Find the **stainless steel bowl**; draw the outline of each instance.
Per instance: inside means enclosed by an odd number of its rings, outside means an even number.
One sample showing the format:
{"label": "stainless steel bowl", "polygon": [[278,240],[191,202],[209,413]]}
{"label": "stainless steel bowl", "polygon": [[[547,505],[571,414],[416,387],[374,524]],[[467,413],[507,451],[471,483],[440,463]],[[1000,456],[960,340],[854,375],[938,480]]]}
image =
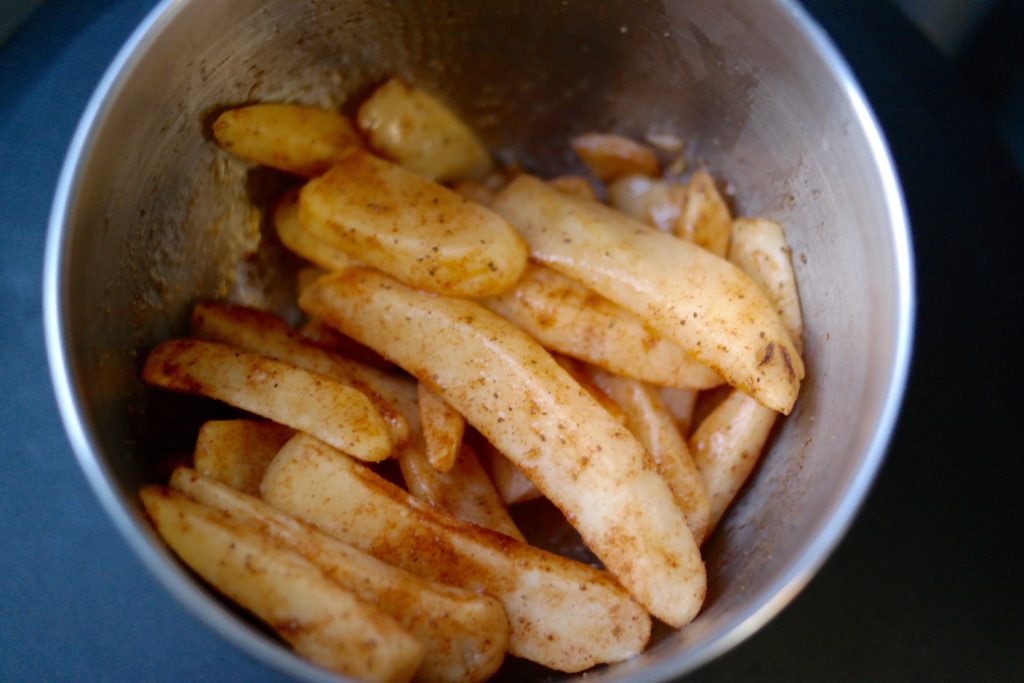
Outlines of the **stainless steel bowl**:
{"label": "stainless steel bowl", "polygon": [[826,558],[852,520],[883,458],[906,380],[913,320],[913,276],[907,224],[899,186],[882,134],[850,72],[818,27],[793,2],[742,0],[556,2],[307,0],[165,1],[154,10],[121,51],[95,92],[72,143],[53,206],[46,263],[45,319],[51,372],[66,430],[91,485],[129,543],[168,590],[221,635],[272,666],[306,680],[338,680],[300,660],[213,598],[169,554],[141,514],[135,490],[153,476],[146,430],[155,409],[137,380],[141,350],[183,329],[186,308],[195,297],[225,296],[261,301],[274,285],[249,262],[238,281],[238,262],[259,236],[246,192],[246,165],[226,158],[204,136],[204,119],[219,106],[259,100],[341,103],[391,74],[402,75],[450,100],[497,150],[541,172],[571,168],[566,137],[583,130],[681,133],[691,152],[730,182],[741,214],[774,216],[788,228],[806,316],[808,378],[794,414],[782,424],[762,464],[706,550],[711,588],[704,612],[690,627],[665,638],[641,657],[600,671],[589,680],[666,680],[691,670],[745,639],[790,601]]}

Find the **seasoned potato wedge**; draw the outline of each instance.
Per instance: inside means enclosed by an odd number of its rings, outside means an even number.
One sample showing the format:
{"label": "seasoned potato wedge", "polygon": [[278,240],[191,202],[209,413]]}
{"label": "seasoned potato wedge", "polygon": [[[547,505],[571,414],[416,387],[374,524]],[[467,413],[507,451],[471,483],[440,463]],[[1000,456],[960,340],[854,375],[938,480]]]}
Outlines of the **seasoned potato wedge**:
{"label": "seasoned potato wedge", "polygon": [[246,307],[220,302],[200,302],[194,306],[190,322],[190,332],[194,337],[230,345],[282,361],[331,378],[358,389],[369,399],[386,423],[391,443],[397,446],[409,437],[409,427],[405,419],[365,378],[351,371],[355,363],[340,358],[304,339],[281,319],[269,313]]}
{"label": "seasoned potato wedge", "polygon": [[686,187],[686,199],[682,214],[676,225],[676,235],[706,249],[716,255],[724,258],[728,248],[732,218],[728,206],[718,191],[713,178],[704,169],[695,172]]}
{"label": "seasoned potato wedge", "polygon": [[483,182],[475,181],[465,181],[455,184],[452,189],[457,193],[469,200],[486,207],[490,204],[496,194],[496,191]]}
{"label": "seasoned potato wedge", "polygon": [[603,408],[620,424],[626,425],[626,416],[617,403],[604,391],[596,384],[583,364],[569,357],[558,354],[552,354],[553,359]]}
{"label": "seasoned potato wedge", "polygon": [[361,150],[354,150],[339,161],[330,171],[306,184],[300,194],[300,226],[311,238],[324,242],[412,286],[442,293],[465,296],[482,296],[506,290],[519,278],[526,263],[526,247],[522,240],[505,220],[489,210],[436,183]]}
{"label": "seasoned potato wedge", "polygon": [[552,187],[564,193],[583,199],[598,201],[599,199],[598,193],[587,179],[581,176],[562,176],[548,181]]}
{"label": "seasoned potato wedge", "polygon": [[499,451],[488,444],[485,456],[492,481],[501,498],[506,505],[528,502],[544,496],[521,470]]}
{"label": "seasoned potato wedge", "polygon": [[778,413],[763,406],[741,392],[733,390],[698,426],[688,441],[690,450],[705,487],[710,503],[709,531],[715,527],[756,464]]}
{"label": "seasoned potato wedge", "polygon": [[591,374],[595,382],[618,406],[625,417],[626,425],[641,442],[654,459],[662,476],[668,484],[686,515],[688,525],[696,541],[700,543],[708,532],[709,502],[700,474],[695,465],[686,443],[679,431],[672,416],[668,411],[654,388],[637,380],[620,377],[592,367]]}
{"label": "seasoned potato wedge", "polygon": [[426,456],[432,466],[440,472],[447,472],[452,468],[459,453],[465,428],[465,419],[442,398],[422,383],[418,383],[418,401],[419,413],[426,450]]}
{"label": "seasoned potato wedge", "polygon": [[170,486],[199,502],[221,511],[239,522],[255,527],[275,541],[297,552],[316,565],[329,577],[364,601],[375,606],[393,618],[425,645],[425,656],[416,676],[417,681],[436,683],[482,681],[495,671],[503,660],[508,641],[508,624],[502,604],[489,596],[430,581],[380,561],[370,555],[337,540],[251,496],[243,494],[187,468],[177,468],[171,479]]}
{"label": "seasoned potato wedge", "polygon": [[199,431],[194,454],[194,467],[200,473],[218,480],[240,491],[257,495],[266,467],[280,449],[294,434],[294,429],[276,423],[247,420],[220,420],[205,422]]}
{"label": "seasoned potato wedge", "polygon": [[662,402],[674,419],[681,434],[685,437],[689,434],[698,392],[693,389],[683,389],[672,387],[661,387],[660,394]]}
{"label": "seasoned potato wedge", "polygon": [[641,444],[562,369],[540,345],[519,329],[474,302],[418,292],[369,269],[353,269],[321,279],[301,295],[300,307],[381,353],[430,386],[527,474],[540,490],[560,508],[591,549],[637,600],[665,622],[681,627],[696,615],[705,596],[705,572],[697,547],[673,495]]}
{"label": "seasoned potato wedge", "polygon": [[321,666],[368,681],[403,683],[412,678],[424,656],[424,647],[394,619],[339,585],[305,557],[223,512],[201,504],[176,491],[152,485],[141,490],[142,501],[159,534],[187,565],[229,598],[267,623],[302,656]]}
{"label": "seasoned potato wedge", "polygon": [[640,316],[654,329],[768,407],[789,414],[796,399],[804,372],[803,363],[773,308],[756,284],[737,267],[705,250],[651,228],[605,206],[565,196],[534,177],[522,175],[507,186],[495,199],[494,209],[506,217],[530,243],[532,256]]}
{"label": "seasoned potato wedge", "polygon": [[685,186],[665,180],[638,175],[620,177],[608,186],[609,202],[611,206],[635,219],[657,228],[664,232],[673,233],[682,216],[686,205],[687,191]]}
{"label": "seasoned potato wedge", "polygon": [[375,556],[426,578],[492,595],[504,604],[510,627],[509,652],[561,671],[580,671],[602,662],[620,661],[639,653],[649,637],[650,621],[645,611],[606,573],[535,548],[507,536],[460,521],[407,494],[343,454],[308,436],[300,435],[287,444],[271,464],[261,488],[266,501]]}
{"label": "seasoned potato wedge", "polygon": [[246,160],[306,177],[312,177],[323,173],[351,148],[361,146],[361,141],[347,119],[338,112],[314,107],[286,104],[258,104],[228,110],[219,115],[212,127],[214,137],[223,148]]}
{"label": "seasoned potato wedge", "polygon": [[698,362],[678,345],[652,330],[640,317],[613,303],[572,279],[540,264],[531,263],[513,289],[505,293],[481,299],[483,305],[520,327],[549,349],[606,369],[611,372],[665,386],[691,387],[701,389],[717,386],[723,381],[715,372]]}
{"label": "seasoned potato wedge", "polygon": [[729,251],[729,259],[748,274],[762,289],[773,304],[794,345],[802,349],[803,324],[799,297],[788,245],[781,226],[777,223],[763,218],[749,219],[733,220],[731,247]]}
{"label": "seasoned potato wedge", "polygon": [[191,339],[163,342],[150,352],[143,367],[142,378],[147,384],[175,391],[201,395],[216,399],[288,426],[317,436],[333,446],[361,459],[377,462],[387,457],[392,447],[386,423],[364,392],[329,377],[277,360],[222,344]]}
{"label": "seasoned potato wedge", "polygon": [[410,86],[398,79],[391,79],[377,89],[363,104],[358,111],[357,124],[375,149],[412,171],[431,179],[441,182],[479,179],[491,171],[493,164],[489,153],[471,129],[438,99],[422,90]]}
{"label": "seasoned potato wedge", "polygon": [[576,153],[593,174],[603,182],[607,182],[621,176],[636,174],[651,176],[658,176],[659,166],[656,155],[652,149],[631,139],[612,134],[588,133],[576,137],[571,141],[571,145]]}
{"label": "seasoned potato wedge", "polygon": [[339,271],[354,265],[359,265],[358,261],[325,241],[314,238],[308,232],[301,229],[299,220],[298,192],[285,194],[275,205],[273,216],[274,226],[280,240],[288,249],[316,265],[329,271]]}

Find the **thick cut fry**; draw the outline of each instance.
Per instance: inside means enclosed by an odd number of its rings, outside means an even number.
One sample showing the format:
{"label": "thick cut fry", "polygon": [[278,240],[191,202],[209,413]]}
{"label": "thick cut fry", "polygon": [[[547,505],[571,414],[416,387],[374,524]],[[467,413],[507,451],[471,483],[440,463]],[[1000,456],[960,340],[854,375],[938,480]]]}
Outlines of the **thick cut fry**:
{"label": "thick cut fry", "polygon": [[730,210],[717,189],[713,178],[704,169],[695,172],[686,187],[686,200],[682,214],[676,225],[676,235],[706,249],[715,255],[725,258],[728,246],[732,220]]}
{"label": "thick cut fry", "polygon": [[463,445],[452,470],[442,473],[432,467],[421,451],[414,448],[402,448],[398,458],[406,487],[411,493],[459,519],[493,530],[520,540],[526,540],[509,515],[502,500],[476,455],[467,445]]}
{"label": "thick cut fry", "polygon": [[176,491],[150,485],[140,492],[142,501],[159,534],[187,565],[229,598],[267,623],[302,656],[321,666],[368,681],[403,683],[411,679],[424,656],[424,647],[392,618],[342,587],[306,558],[249,526],[220,511],[201,504]]}
{"label": "thick cut fry", "polygon": [[362,600],[375,606],[393,618],[425,645],[425,656],[416,676],[417,682],[472,682],[484,680],[495,671],[503,660],[508,641],[508,624],[502,604],[489,596],[426,580],[386,563],[320,532],[254,497],[243,494],[186,468],[178,468],[173,474],[170,486],[197,501],[221,511],[239,522],[255,527],[275,541],[297,552],[316,565],[330,578]]}
{"label": "thick cut fry", "polygon": [[653,328],[723,376],[729,382],[767,406],[788,414],[796,399],[804,371],[803,364],[770,303],[752,280],[735,266],[701,248],[648,227],[598,203],[579,201],[555,191],[534,177],[520,176],[499,194],[493,207],[516,226],[529,243],[533,257],[577,280],[643,318]]}
{"label": "thick cut fry", "polygon": [[611,206],[635,219],[669,233],[674,232],[686,205],[687,190],[683,185],[641,175],[633,175],[619,178],[608,186],[609,202]]}
{"label": "thick cut fry", "polygon": [[199,431],[194,454],[194,467],[202,474],[219,480],[240,491],[256,495],[266,467],[280,449],[294,434],[294,429],[272,422],[261,422],[250,420],[223,420],[205,422]]}
{"label": "thick cut fry", "polygon": [[581,176],[562,176],[548,181],[552,187],[564,193],[583,199],[598,201],[599,199],[598,193],[587,179]]}
{"label": "thick cut fry", "polygon": [[299,215],[298,192],[287,194],[279,200],[274,209],[273,217],[275,229],[281,241],[288,249],[316,265],[329,271],[340,271],[359,263],[355,259],[326,242],[312,237],[308,232],[301,229]]}
{"label": "thick cut fry", "polygon": [[323,173],[351,148],[361,146],[361,142],[348,120],[338,112],[308,106],[279,104],[260,104],[228,110],[222,113],[212,125],[213,135],[222,147],[243,159],[306,177],[312,177]]}
{"label": "thick cut fry", "polygon": [[802,348],[803,323],[795,275],[792,266],[789,249],[781,225],[769,220],[759,219],[736,219],[732,225],[732,237],[729,259],[748,274],[761,288],[772,302],[793,343],[798,349]]}
{"label": "thick cut fry", "polygon": [[618,374],[665,386],[711,388],[722,383],[721,378],[713,371],[698,362],[678,345],[655,332],[639,317],[568,277],[542,265],[531,263],[513,289],[503,294],[482,299],[482,304],[527,332],[548,349],[588,362]]}
{"label": "thick cut fry", "polygon": [[418,405],[426,451],[426,456],[432,466],[441,473],[451,470],[459,453],[465,428],[465,419],[439,396],[422,383],[418,383]]}
{"label": "thick cut fry", "polygon": [[385,561],[432,580],[486,593],[504,604],[510,627],[509,652],[561,671],[580,671],[599,663],[623,660],[639,653],[649,637],[650,621],[646,613],[604,572],[540,550],[512,538],[458,520],[409,495],[341,453],[303,434],[289,442],[270,466],[261,488],[266,501]]}
{"label": "thick cut fry", "polygon": [[388,401],[384,400],[372,385],[351,371],[352,363],[342,361],[327,351],[304,339],[281,319],[269,313],[246,307],[220,302],[200,302],[194,306],[190,324],[190,332],[194,337],[230,345],[288,363],[325,376],[356,388],[368,398],[386,423],[391,445],[398,445],[409,437],[409,429],[407,422]]}
{"label": "thick cut fry", "polygon": [[672,416],[662,403],[655,389],[637,380],[616,376],[596,368],[590,368],[595,382],[619,407],[625,418],[627,426],[640,441],[654,459],[662,476],[668,484],[686,515],[688,525],[698,545],[707,534],[709,514],[709,501],[699,472],[695,465],[686,443],[679,431]]}
{"label": "thick cut fry", "polygon": [[654,151],[647,146],[624,137],[612,134],[587,133],[576,137],[571,142],[573,149],[589,169],[604,183],[621,176],[636,174],[651,176],[657,176],[659,172],[659,164]]}
{"label": "thick cut fry", "polygon": [[277,360],[222,344],[192,339],[180,339],[162,343],[150,352],[143,367],[142,378],[147,384],[175,391],[207,396],[318,437],[335,447],[363,460],[378,461],[387,457],[393,447],[384,420],[364,392],[329,377]]}
{"label": "thick cut fry", "polygon": [[741,392],[734,390],[699,425],[689,439],[689,446],[695,463],[699,471],[710,501],[709,531],[715,527],[756,464],[763,447],[774,423],[778,413],[762,406]]}
{"label": "thick cut fry", "polygon": [[414,495],[462,520],[476,524],[522,540],[522,535],[509,515],[498,493],[472,451],[464,446],[449,471],[442,473],[429,461],[420,418],[421,394],[424,384],[396,378],[386,384],[379,385],[383,394],[405,417],[410,426],[410,439],[395,452],[407,489]]}
{"label": "thick cut fry", "polygon": [[525,266],[527,251],[522,240],[505,220],[489,210],[432,181],[360,150],[354,150],[324,175],[307,183],[300,193],[300,227],[316,240],[322,241],[414,287],[460,296],[482,296],[506,290],[517,280]]}
{"label": "thick cut fry", "polygon": [[[667,623],[680,626],[694,618],[704,598],[706,577],[701,557],[674,497],[641,444],[565,372],[533,338],[474,302],[422,293],[367,269],[353,269],[322,279],[303,293],[299,306],[381,353],[436,390],[493,444],[518,465],[546,496],[559,507],[590,548],[641,604]],[[446,340],[442,348],[435,341]]]}
{"label": "thick cut fry", "polygon": [[543,495],[532,482],[518,467],[491,445],[487,444],[486,456],[492,481],[503,501],[507,505],[528,502],[543,497]]}
{"label": "thick cut fry", "polygon": [[438,99],[422,90],[411,87],[398,79],[391,79],[376,90],[360,107],[357,118],[358,127],[368,138],[373,147],[412,171],[431,179],[441,182],[477,179],[487,175],[493,167],[490,154],[471,129]]}
{"label": "thick cut fry", "polygon": [[695,389],[681,389],[673,387],[662,387],[660,390],[661,400],[674,419],[680,432],[684,437],[689,435],[698,393]]}

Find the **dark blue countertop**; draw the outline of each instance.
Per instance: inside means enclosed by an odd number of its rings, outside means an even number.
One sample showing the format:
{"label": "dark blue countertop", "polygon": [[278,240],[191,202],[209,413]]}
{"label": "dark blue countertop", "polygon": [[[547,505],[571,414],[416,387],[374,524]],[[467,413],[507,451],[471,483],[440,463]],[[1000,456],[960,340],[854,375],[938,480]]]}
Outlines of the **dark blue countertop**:
{"label": "dark blue countertop", "polygon": [[[904,413],[882,474],[851,532],[818,576],[784,613],[748,642],[691,677],[698,681],[798,680],[802,681],[1017,680],[1024,668],[1022,601],[1021,425],[1019,312],[1024,306],[1020,263],[1024,230],[1024,188],[982,114],[962,95],[936,52],[885,2],[843,3],[819,0],[807,3],[850,61],[884,126],[900,169],[914,225],[920,302],[916,356]],[[86,100],[117,49],[154,3],[150,0],[50,1],[0,49],[0,252],[2,281],[0,453],[0,681],[271,681],[283,678],[226,644],[169,598],[130,551],[89,490],[62,431],[48,380],[41,325],[41,266],[50,201],[65,151]]]}

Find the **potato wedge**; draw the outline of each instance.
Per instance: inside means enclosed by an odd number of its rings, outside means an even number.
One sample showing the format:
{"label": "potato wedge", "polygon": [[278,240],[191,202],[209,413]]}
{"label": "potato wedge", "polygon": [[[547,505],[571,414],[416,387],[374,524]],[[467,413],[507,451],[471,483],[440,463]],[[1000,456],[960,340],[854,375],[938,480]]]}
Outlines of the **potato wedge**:
{"label": "potato wedge", "polygon": [[[302,339],[309,341],[325,351],[344,356],[363,365],[367,365],[379,370],[390,372],[394,370],[394,366],[372,350],[335,330],[316,318],[309,318],[296,329]],[[308,286],[314,280],[310,279],[303,284]],[[304,286],[297,290],[301,292]]]}
{"label": "potato wedge", "polygon": [[709,532],[715,527],[758,461],[761,452],[778,414],[763,406],[741,392],[734,390],[698,426],[688,440],[690,450],[705,487],[710,503]]}
{"label": "potato wedge", "polygon": [[553,190],[540,180],[524,175],[511,182],[495,199],[494,209],[506,217],[530,243],[532,256],[640,316],[657,331],[765,405],[788,415],[795,401],[804,371],[803,364],[769,301],[750,278],[735,266],[688,242],[666,235],[598,203],[577,200]]}
{"label": "potato wedge", "polygon": [[308,106],[285,104],[258,104],[228,110],[219,115],[212,127],[213,136],[224,149],[248,161],[272,167],[302,176],[313,177],[326,171],[349,149],[363,145],[346,117],[335,111]]}
{"label": "potato wedge", "polygon": [[387,457],[392,446],[385,421],[365,393],[334,379],[284,362],[222,344],[192,339],[180,339],[161,343],[148,354],[142,372],[142,378],[147,384],[180,392],[207,396],[288,426],[317,436],[333,446],[363,460],[379,461]]}
{"label": "potato wedge", "polygon": [[486,593],[503,603],[510,625],[509,652],[561,671],[578,672],[599,663],[623,660],[640,653],[649,636],[650,618],[607,573],[545,552],[507,536],[460,521],[411,496],[336,450],[308,436],[299,435],[284,447],[268,470],[262,486],[263,497],[270,503],[375,556],[428,579]]}
{"label": "potato wedge", "polygon": [[345,544],[274,508],[257,498],[243,494],[187,468],[178,468],[171,477],[170,487],[197,501],[228,514],[233,519],[256,528],[275,541],[297,552],[316,565],[330,578],[362,600],[375,606],[393,618],[425,645],[425,656],[416,676],[417,681],[433,683],[482,681],[493,673],[503,660],[508,641],[508,624],[503,607],[497,600],[485,595],[430,581],[383,562],[364,552]]}
{"label": "potato wedge", "polygon": [[358,261],[325,241],[314,238],[308,232],[301,229],[299,215],[298,192],[284,194],[275,206],[273,216],[274,226],[280,240],[289,250],[316,265],[328,271],[339,271],[354,265],[359,265]]}
{"label": "potato wedge", "polygon": [[281,319],[271,314],[251,308],[220,302],[199,302],[194,306],[190,322],[190,332],[194,337],[230,345],[288,363],[328,377],[356,388],[368,398],[385,422],[391,445],[402,444],[409,436],[409,427],[403,416],[362,377],[351,371],[353,363],[344,361],[302,338]]}
{"label": "potato wedge", "polygon": [[571,142],[572,148],[594,175],[603,182],[608,182],[620,176],[639,174],[650,176],[658,176],[659,166],[656,155],[652,149],[631,139],[612,134],[588,133],[575,137]]}
{"label": "potato wedge", "polygon": [[199,430],[194,455],[194,466],[197,471],[224,483],[240,491],[257,495],[266,467],[280,449],[295,434],[292,428],[272,422],[264,422],[249,420],[218,420],[205,422]]}
{"label": "potato wedge", "polygon": [[140,492],[141,499],[159,534],[182,560],[219,591],[267,623],[302,656],[323,667],[368,681],[403,683],[412,678],[424,656],[424,647],[392,618],[342,587],[307,559],[251,527],[218,510],[202,505],[181,493],[151,485]]}
{"label": "potato wedge", "polygon": [[301,295],[300,307],[381,353],[430,386],[526,473],[542,492],[558,506],[591,549],[637,600],[665,622],[679,626],[693,619],[703,600],[706,580],[702,560],[674,496],[640,443],[565,372],[537,342],[508,322],[475,303],[416,291],[369,269],[352,269],[320,280]]}
{"label": "potato wedge", "polygon": [[674,419],[679,430],[684,438],[689,435],[698,393],[695,389],[683,389],[672,387],[660,387],[660,395],[662,402]]}
{"label": "potato wedge", "polygon": [[661,401],[657,391],[652,387],[637,380],[616,376],[600,369],[591,367],[591,375],[596,385],[616,403],[625,417],[625,424],[641,442],[653,458],[662,476],[668,484],[685,514],[689,528],[699,545],[707,533],[710,505],[701,477],[690,453],[684,438],[680,433],[672,416]]}
{"label": "potato wedge", "polygon": [[475,181],[464,181],[452,186],[454,191],[467,199],[483,206],[489,206],[495,195],[496,191],[483,182]]}
{"label": "potato wedge", "polygon": [[675,229],[676,235],[706,249],[716,255],[724,258],[728,248],[732,218],[728,206],[718,191],[714,180],[711,175],[701,168],[694,173],[686,187],[686,198],[684,207]]}
{"label": "potato wedge", "polygon": [[485,455],[492,482],[505,504],[510,505],[527,502],[543,497],[540,491],[520,469],[499,451],[488,443]]}
{"label": "potato wedge", "polygon": [[459,453],[465,428],[465,419],[434,392],[422,383],[418,383],[418,408],[426,451],[426,456],[432,466],[439,472],[447,472],[451,470]]}
{"label": "potato wedge", "polygon": [[803,322],[796,280],[790,257],[790,250],[781,226],[776,222],[761,218],[749,219],[741,218],[732,222],[732,240],[728,258],[748,274],[761,288],[772,302],[780,319],[798,350],[802,349]]}
{"label": "potato wedge", "polygon": [[626,426],[626,416],[617,403],[597,385],[582,364],[574,359],[558,354],[552,354],[553,359],[603,408],[620,424]]}
{"label": "potato wedge", "polygon": [[420,417],[420,398],[424,384],[397,378],[380,388],[387,399],[406,419],[410,426],[410,439],[395,452],[406,487],[413,495],[458,518],[522,540],[522,535],[509,515],[501,498],[471,449],[463,445],[458,456],[449,471],[441,473],[429,459]]}
{"label": "potato wedge", "polygon": [[525,266],[527,250],[524,243],[508,223],[491,211],[434,182],[361,150],[354,150],[324,175],[307,183],[300,193],[300,227],[314,239],[324,242],[414,287],[460,296],[482,296],[506,290],[517,280]]}
{"label": "potato wedge", "polygon": [[445,105],[435,97],[422,90],[410,86],[398,79],[391,79],[379,87],[363,104],[358,111],[357,124],[375,149],[412,171],[438,182],[480,179],[494,168],[490,154],[471,129]]}
{"label": "potato wedge", "polygon": [[540,264],[530,263],[522,277],[509,292],[479,300],[484,306],[520,327],[549,349],[603,368],[611,372],[664,386],[691,387],[701,389],[713,387],[722,383],[720,376],[697,361],[677,344],[666,339],[651,329],[640,317],[613,303],[572,279]]}
{"label": "potato wedge", "polygon": [[581,176],[561,176],[548,181],[551,186],[561,192],[583,199],[598,201],[599,199],[598,193],[587,179]]}
{"label": "potato wedge", "polygon": [[673,233],[682,216],[686,203],[687,191],[684,185],[642,175],[631,175],[619,178],[610,184],[608,188],[609,205],[633,218],[658,229],[664,232]]}

